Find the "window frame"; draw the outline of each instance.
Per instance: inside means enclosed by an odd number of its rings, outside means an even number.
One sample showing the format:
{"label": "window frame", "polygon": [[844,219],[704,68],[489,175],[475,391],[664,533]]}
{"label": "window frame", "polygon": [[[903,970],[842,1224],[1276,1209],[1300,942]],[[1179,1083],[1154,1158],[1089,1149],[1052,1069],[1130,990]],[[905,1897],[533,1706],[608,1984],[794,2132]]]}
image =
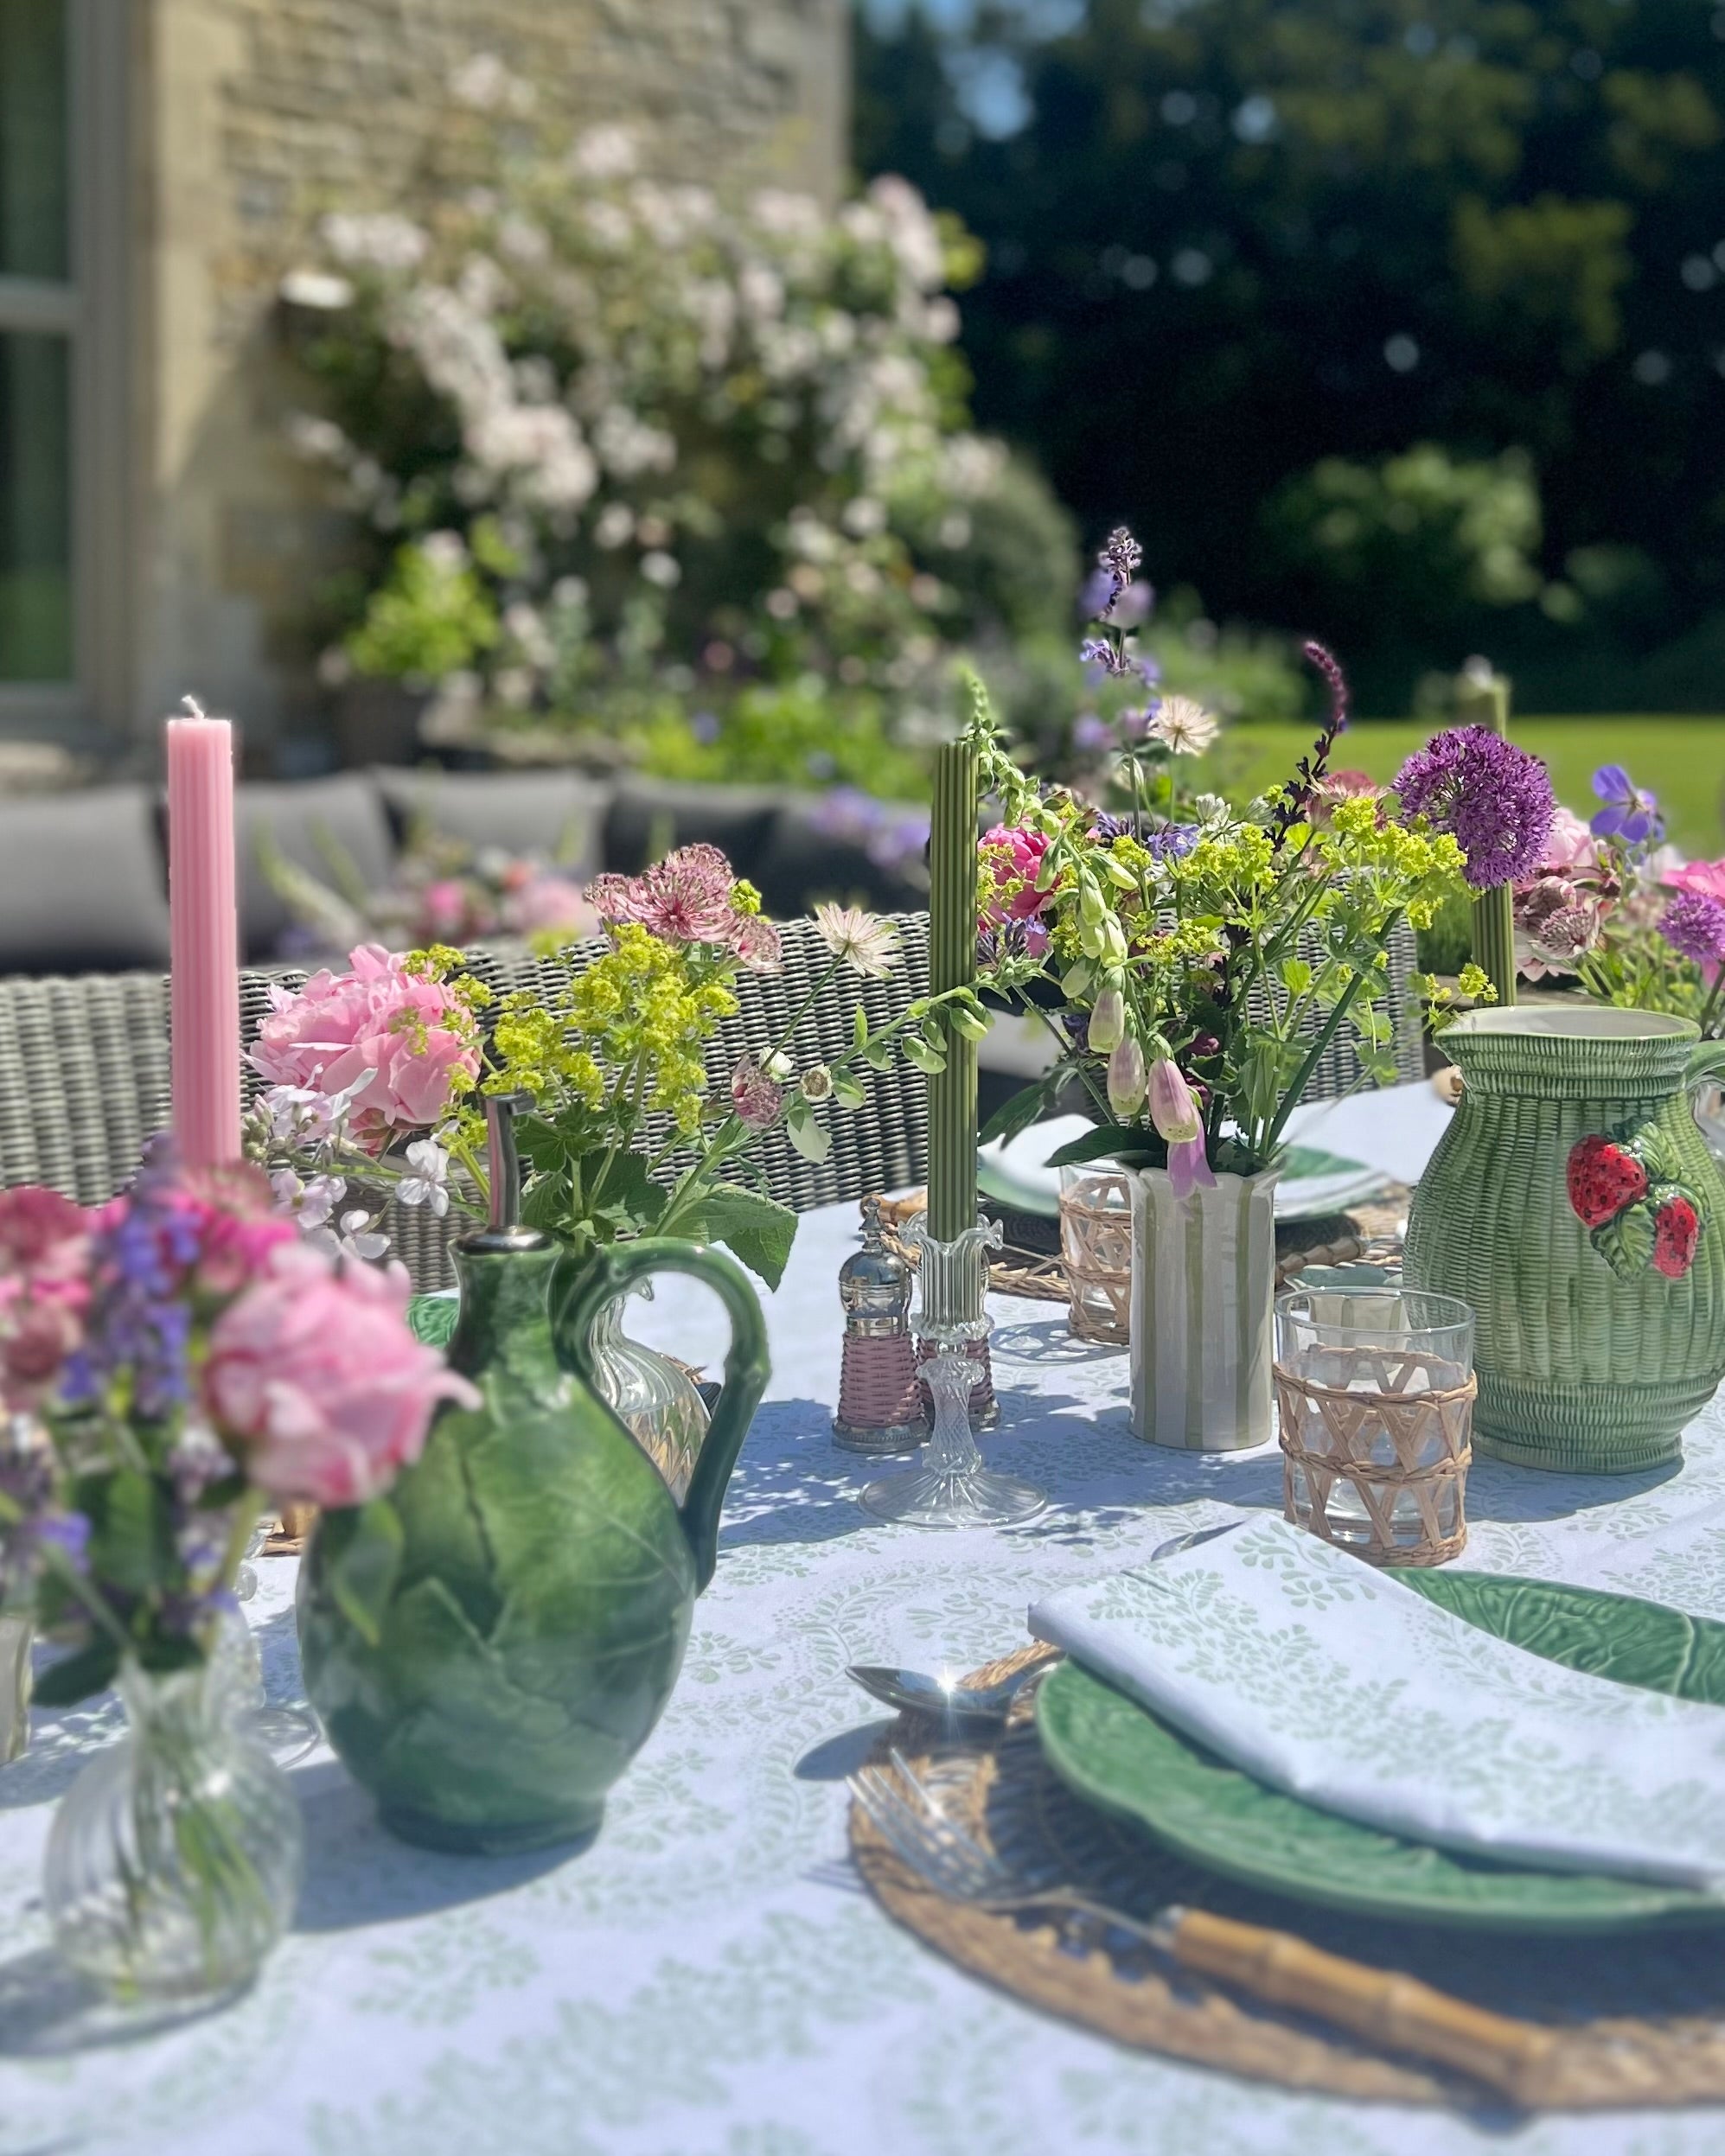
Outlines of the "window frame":
{"label": "window frame", "polygon": [[67,0],[70,275],[67,283],[0,275],[0,329],[63,335],[71,345],[71,493],[73,670],[70,682],[0,682],[0,738],[47,738],[75,752],[112,749],[127,731],[131,687],[130,403],[132,389],[129,230],[131,189],[132,10],[99,0]]}

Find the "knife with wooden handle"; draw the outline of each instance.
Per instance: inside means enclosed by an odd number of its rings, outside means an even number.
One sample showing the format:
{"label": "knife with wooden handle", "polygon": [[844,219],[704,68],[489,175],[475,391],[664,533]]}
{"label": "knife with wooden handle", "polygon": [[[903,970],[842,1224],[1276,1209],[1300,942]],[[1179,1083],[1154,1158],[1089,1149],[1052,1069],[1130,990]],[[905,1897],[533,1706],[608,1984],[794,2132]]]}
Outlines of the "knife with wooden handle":
{"label": "knife with wooden handle", "polygon": [[1559,2036],[1558,2031],[1483,2010],[1402,1973],[1375,1968],[1324,1951],[1292,1935],[1175,1905],[1160,1911],[1149,1928],[1153,1938],[1179,1964],[1268,2001],[1321,2019],[1380,2045],[1439,2061],[1503,2091],[1521,2107],[1536,2108]]}

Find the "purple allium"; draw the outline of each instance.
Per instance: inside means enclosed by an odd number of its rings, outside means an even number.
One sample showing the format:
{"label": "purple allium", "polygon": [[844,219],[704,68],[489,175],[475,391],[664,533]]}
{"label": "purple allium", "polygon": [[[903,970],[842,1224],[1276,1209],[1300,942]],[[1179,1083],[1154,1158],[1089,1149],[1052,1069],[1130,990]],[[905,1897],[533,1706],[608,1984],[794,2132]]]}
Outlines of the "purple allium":
{"label": "purple allium", "polygon": [[1405,814],[1427,816],[1436,828],[1453,836],[1466,853],[1465,879],[1476,890],[1491,889],[1531,877],[1542,860],[1556,814],[1556,802],[1548,770],[1541,760],[1480,725],[1441,731],[1406,761],[1394,784]]}
{"label": "purple allium", "polygon": [[1655,794],[1634,786],[1624,767],[1607,764],[1593,774],[1592,787],[1596,797],[1605,805],[1591,819],[1591,829],[1596,836],[1620,838],[1632,847],[1662,835],[1664,826]]}
{"label": "purple allium", "polygon": [[1674,896],[1658,925],[1659,933],[1670,946],[1680,954],[1706,966],[1725,960],[1725,899],[1699,891],[1682,891]]}

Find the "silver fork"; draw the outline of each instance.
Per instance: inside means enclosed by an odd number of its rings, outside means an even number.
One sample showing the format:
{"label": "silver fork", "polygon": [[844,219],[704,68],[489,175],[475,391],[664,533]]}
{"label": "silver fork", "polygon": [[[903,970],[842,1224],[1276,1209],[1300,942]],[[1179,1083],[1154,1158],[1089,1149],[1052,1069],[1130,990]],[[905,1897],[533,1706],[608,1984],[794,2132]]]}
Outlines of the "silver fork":
{"label": "silver fork", "polygon": [[1181,1910],[1170,1909],[1149,1924],[1065,1885],[1032,1887],[942,1809],[936,1796],[918,1778],[896,1748],[889,1754],[894,1773],[910,1796],[903,1795],[891,1776],[878,1766],[866,1766],[848,1780],[851,1791],[888,1844],[903,1860],[945,1898],[1001,1913],[1038,1907],[1060,1907],[1087,1916],[1141,1939],[1161,1952],[1171,1954]]}
{"label": "silver fork", "polygon": [[1396,1971],[1376,1968],[1325,1952],[1295,1936],[1171,1904],[1146,1923],[1066,1885],[1032,1886],[954,1819],[895,1749],[890,1755],[893,1773],[869,1765],[849,1779],[851,1792],[888,1845],[910,1868],[945,1898],[999,1913],[1038,1908],[1068,1909],[1139,1939],[1182,1968],[1227,1982],[1260,2000],[1322,2019],[1379,2045],[1441,2062],[1500,2090],[1524,2107],[1537,2108],[1547,2096],[1558,2036],[1549,2028],[1492,2013]]}

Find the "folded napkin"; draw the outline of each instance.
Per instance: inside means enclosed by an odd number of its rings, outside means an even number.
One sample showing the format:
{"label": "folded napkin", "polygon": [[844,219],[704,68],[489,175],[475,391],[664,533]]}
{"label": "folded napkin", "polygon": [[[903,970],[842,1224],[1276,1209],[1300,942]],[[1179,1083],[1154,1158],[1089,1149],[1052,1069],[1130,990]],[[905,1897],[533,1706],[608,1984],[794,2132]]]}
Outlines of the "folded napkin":
{"label": "folded napkin", "polygon": [[1542,1869],[1593,1871],[1725,1892],[1725,1712],[1566,1669],[1470,1625],[1350,1555],[1272,1516],[1143,1567],[1056,1592],[1031,1610],[1030,1630],[1263,1783],[1396,1835]]}

